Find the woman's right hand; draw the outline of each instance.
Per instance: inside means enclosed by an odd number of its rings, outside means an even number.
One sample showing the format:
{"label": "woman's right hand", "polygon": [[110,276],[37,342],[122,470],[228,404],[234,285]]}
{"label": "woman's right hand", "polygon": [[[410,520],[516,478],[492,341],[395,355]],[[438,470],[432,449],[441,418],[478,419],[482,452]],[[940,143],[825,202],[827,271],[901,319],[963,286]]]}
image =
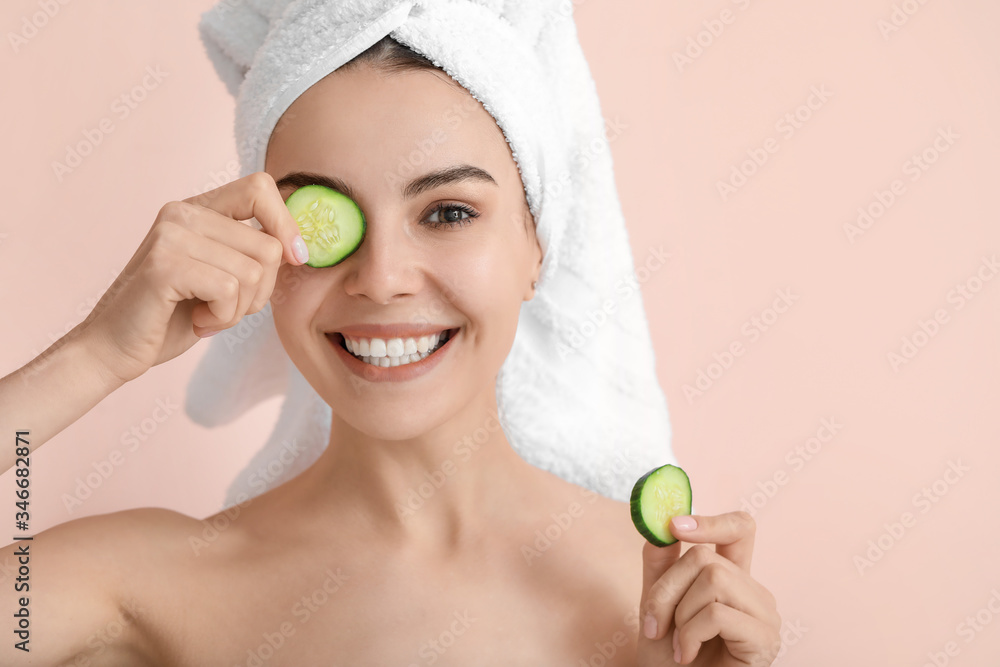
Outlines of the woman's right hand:
{"label": "woman's right hand", "polygon": [[[171,201],[161,208],[149,232],[126,267],[77,329],[97,345],[105,367],[124,383],[141,375],[148,369],[182,354],[203,336],[236,325],[245,315],[258,312],[266,305],[274,289],[278,268],[286,262],[296,265],[304,263],[294,256],[294,244],[306,251],[298,227],[284,203],[273,178],[265,172],[257,172],[207,192],[181,201]],[[243,221],[254,217],[265,230],[260,231]]]}

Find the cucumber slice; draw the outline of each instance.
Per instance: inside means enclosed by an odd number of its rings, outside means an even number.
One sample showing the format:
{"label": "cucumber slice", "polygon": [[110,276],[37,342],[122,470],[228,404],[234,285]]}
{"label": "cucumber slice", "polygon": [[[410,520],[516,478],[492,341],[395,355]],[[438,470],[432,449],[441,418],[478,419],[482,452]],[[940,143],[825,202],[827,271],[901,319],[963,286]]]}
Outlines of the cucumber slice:
{"label": "cucumber slice", "polygon": [[686,473],[679,467],[668,464],[650,471],[637,480],[633,488],[630,499],[631,517],[636,528],[648,541],[657,546],[667,546],[678,541],[669,531],[669,522],[675,516],[690,515],[692,505],[692,494],[690,481]]}
{"label": "cucumber slice", "polygon": [[285,203],[299,227],[300,231],[309,251],[309,259],[307,265],[317,268],[332,266],[344,260],[357,250],[364,238],[366,230],[366,223],[361,209],[353,200],[339,192],[318,184],[311,184],[297,189],[288,198]]}

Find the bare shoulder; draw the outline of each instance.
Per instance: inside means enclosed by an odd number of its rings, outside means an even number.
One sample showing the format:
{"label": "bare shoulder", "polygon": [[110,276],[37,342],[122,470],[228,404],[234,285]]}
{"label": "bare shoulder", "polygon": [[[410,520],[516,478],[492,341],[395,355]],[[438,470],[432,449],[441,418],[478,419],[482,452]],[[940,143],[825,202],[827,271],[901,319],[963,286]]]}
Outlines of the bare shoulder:
{"label": "bare shoulder", "polygon": [[[46,529],[29,540],[20,540],[0,550],[0,567],[16,593],[0,597],[0,611],[9,618],[24,614],[21,624],[25,649],[17,649],[6,643],[0,655],[1,664],[25,664],[24,657],[30,654],[35,664],[61,664],[81,659],[97,660],[102,664],[146,664],[149,653],[143,626],[149,621],[141,612],[147,604],[137,583],[137,573],[167,562],[175,538],[195,520],[180,513],[158,508],[140,508],[78,518]],[[34,640],[35,626],[46,639],[43,643]]]}
{"label": "bare shoulder", "polygon": [[76,558],[97,557],[96,567],[102,563],[113,564],[117,568],[129,568],[132,561],[143,559],[163,560],[179,543],[179,537],[195,529],[201,522],[187,515],[165,508],[143,507],[84,517],[54,527],[42,534],[49,540],[72,548]]}
{"label": "bare shoulder", "polygon": [[177,564],[185,546],[185,536],[195,531],[200,522],[190,516],[164,508],[145,507],[123,510],[80,518],[53,527],[36,536],[34,541],[39,565],[50,569],[54,575],[65,578],[73,574],[83,576],[98,585],[117,607],[140,597],[144,580],[148,586],[150,572],[168,576],[172,564]]}
{"label": "bare shoulder", "polygon": [[560,541],[577,554],[585,554],[588,561],[595,567],[621,573],[627,581],[636,577],[641,585],[642,549],[645,541],[632,524],[629,503],[608,498],[589,489],[553,476],[554,491],[545,516],[541,518],[542,524],[540,538],[541,543]]}
{"label": "bare shoulder", "polygon": [[[200,523],[191,517],[169,509],[145,507],[77,518],[51,527],[34,536],[31,545],[37,555],[37,562],[56,567],[86,567],[92,575],[105,574],[110,579],[120,572],[119,568],[138,557],[149,557],[170,548],[176,536]],[[18,545],[4,547],[4,553]]]}
{"label": "bare shoulder", "polygon": [[[566,615],[573,615],[575,610],[586,609],[586,614],[577,614],[574,626],[579,646],[593,647],[594,638],[613,643],[620,662],[607,664],[629,664],[629,651],[618,647],[633,647],[638,635],[638,612],[642,589],[642,553],[645,540],[632,525],[629,503],[612,499],[561,479],[550,484],[550,499],[524,533],[531,533],[528,543],[519,546],[529,571],[533,571],[538,590],[567,604]],[[589,661],[585,656],[581,664]]]}
{"label": "bare shoulder", "polygon": [[562,503],[570,514],[576,513],[581,524],[588,528],[583,532],[589,532],[591,541],[598,542],[610,549],[625,549],[632,552],[638,549],[641,558],[641,550],[644,540],[632,524],[629,503],[613,499],[595,492],[587,488],[560,479]]}
{"label": "bare shoulder", "polygon": [[642,550],[645,540],[638,532],[632,522],[629,503],[613,499],[588,491],[584,497],[593,496],[593,500],[588,500],[592,505],[592,529],[599,532],[602,536],[601,540],[609,553],[614,553],[629,561],[636,560],[641,567]]}
{"label": "bare shoulder", "polygon": [[125,539],[163,535],[175,530],[193,526],[199,521],[185,514],[165,508],[153,507],[141,507],[82,517],[53,527],[48,531],[58,531],[62,539],[85,536],[92,530],[102,530],[115,531],[118,535],[105,535],[105,537],[119,537]]}

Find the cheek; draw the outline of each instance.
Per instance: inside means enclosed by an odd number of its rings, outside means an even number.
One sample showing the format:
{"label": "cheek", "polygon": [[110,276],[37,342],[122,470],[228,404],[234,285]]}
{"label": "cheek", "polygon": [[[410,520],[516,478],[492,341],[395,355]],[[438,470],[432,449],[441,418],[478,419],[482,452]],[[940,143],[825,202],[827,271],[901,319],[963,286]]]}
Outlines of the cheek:
{"label": "cheek", "polygon": [[270,299],[272,311],[276,313],[280,310],[285,308],[288,303],[294,300],[303,283],[300,269],[284,263],[278,270],[276,277],[275,284]]}
{"label": "cheek", "polygon": [[300,267],[284,264],[279,268],[270,301],[276,328],[281,333],[283,329],[299,330],[309,326],[310,313],[315,312],[316,301],[322,299],[322,293],[317,289],[318,283],[310,279],[310,275],[319,270],[309,267]]}
{"label": "cheek", "polygon": [[461,316],[467,319],[479,344],[489,348],[506,349],[515,331],[524,289],[519,280],[519,262],[515,256],[507,239],[491,239],[479,238],[477,243],[468,245],[459,252],[450,252],[447,258],[442,257],[436,266],[448,268],[441,272],[443,294],[453,300],[453,309]]}
{"label": "cheek", "polygon": [[508,244],[499,240],[492,239],[466,247],[462,252],[452,254],[445,262],[448,267],[448,284],[453,285],[456,292],[466,296],[466,303],[470,296],[473,303],[478,303],[488,306],[492,305],[491,310],[518,297],[522,291],[518,286],[518,268],[520,263]]}

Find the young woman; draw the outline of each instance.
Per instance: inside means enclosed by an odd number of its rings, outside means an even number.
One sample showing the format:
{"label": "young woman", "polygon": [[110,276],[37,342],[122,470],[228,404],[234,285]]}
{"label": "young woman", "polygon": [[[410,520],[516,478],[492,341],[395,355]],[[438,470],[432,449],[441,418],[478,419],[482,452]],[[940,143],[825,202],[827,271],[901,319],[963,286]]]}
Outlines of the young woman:
{"label": "young woman", "polygon": [[[450,445],[487,423],[496,409],[495,378],[513,342],[521,303],[532,298],[543,257],[516,164],[495,120],[467,91],[428,61],[388,38],[314,85],[293,103],[267,147],[266,169],[201,195],[163,206],[135,255],[89,317],[47,353],[0,382],[4,433],[13,433],[12,415],[32,428],[33,448],[60,431],[117,388],[191,348],[201,337],[233,326],[271,301],[275,325],[287,355],[334,411],[329,447],[305,473],[250,500],[211,542],[201,538],[214,516],[201,521],[166,509],[142,508],[73,520],[36,535],[31,544],[31,653],[15,649],[9,635],[0,652],[1,664],[190,665],[768,665],[778,652],[780,620],[773,596],[748,573],[754,537],[753,519],[741,512],[674,519],[670,530],[693,547],[652,547],[629,522],[627,507],[528,464],[515,453],[500,428],[464,460],[449,460]],[[297,187],[319,182],[348,193],[364,210],[370,226],[359,250],[337,266],[319,269],[303,265],[297,226],[283,202]],[[344,348],[344,340],[438,335],[445,343],[406,370],[376,368]],[[448,108],[458,103],[472,110],[428,158],[406,192],[387,177]],[[447,462],[456,468],[430,501],[413,512],[398,511],[406,493]],[[535,536],[560,516],[573,519],[558,538],[539,550]],[[0,610],[10,626],[19,601],[10,590],[0,596]],[[16,558],[22,543],[0,550],[0,560]],[[419,313],[436,313],[428,326],[413,327]],[[264,231],[241,222],[254,217]]]}

